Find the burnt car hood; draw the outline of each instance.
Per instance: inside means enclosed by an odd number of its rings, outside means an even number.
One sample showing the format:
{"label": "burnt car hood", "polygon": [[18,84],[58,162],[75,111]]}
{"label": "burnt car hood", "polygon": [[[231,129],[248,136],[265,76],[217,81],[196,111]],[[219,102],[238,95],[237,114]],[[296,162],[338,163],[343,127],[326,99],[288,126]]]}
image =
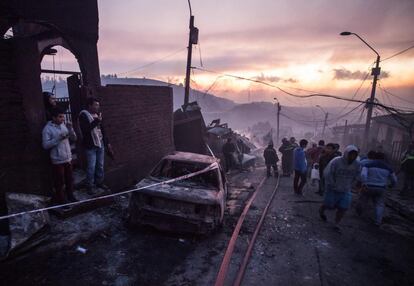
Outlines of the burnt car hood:
{"label": "burnt car hood", "polygon": [[[222,193],[215,189],[204,188],[190,184],[180,183],[182,184],[165,184],[139,190],[136,192],[149,195],[156,196],[193,203],[202,204],[210,204],[208,205],[220,204]],[[161,182],[155,179],[149,178],[145,178],[139,182],[136,186],[138,188]]]}

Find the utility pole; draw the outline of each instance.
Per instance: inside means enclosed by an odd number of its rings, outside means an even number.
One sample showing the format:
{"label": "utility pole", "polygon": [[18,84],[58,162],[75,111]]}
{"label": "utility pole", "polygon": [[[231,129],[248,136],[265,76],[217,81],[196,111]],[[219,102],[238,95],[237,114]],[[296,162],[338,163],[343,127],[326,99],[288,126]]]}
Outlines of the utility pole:
{"label": "utility pole", "polygon": [[190,80],[191,67],[192,55],[192,45],[197,44],[198,42],[198,30],[199,29],[194,26],[194,17],[192,14],[191,5],[189,0],[188,2],[190,10],[190,15],[189,30],[190,28],[188,46],[187,63],[186,70],[185,87],[184,104],[184,108],[186,108],[189,103]]}
{"label": "utility pole", "polygon": [[367,109],[368,107],[367,114],[365,128],[365,132],[364,149],[367,150],[368,148],[370,137],[370,133],[371,121],[373,110],[375,98],[377,80],[379,75],[380,75],[380,66],[379,68],[380,57],[378,53],[377,55],[376,64],[375,68],[372,69],[372,71],[371,75],[373,75],[374,76],[372,86],[371,94],[370,98],[367,102]]}
{"label": "utility pole", "polygon": [[280,128],[280,115],[281,107],[280,103],[277,98],[275,98],[273,99],[277,101],[277,139],[276,137],[277,142],[279,142]]}
{"label": "utility pole", "polygon": [[366,105],[367,109],[368,109],[367,114],[365,128],[365,137],[364,135],[365,140],[363,142],[363,149],[367,151],[369,143],[370,137],[370,127],[373,109],[374,106],[376,87],[378,77],[380,74],[380,66],[379,68],[380,57],[379,53],[362,38],[357,34],[352,32],[346,31],[339,34],[342,36],[346,36],[353,35],[360,39],[364,44],[368,47],[377,55],[376,64],[375,68],[372,69],[372,73],[370,74],[374,76],[372,86],[371,95]]}
{"label": "utility pole", "polygon": [[323,112],[325,116],[324,119],[324,123],[322,133],[322,137],[324,137],[325,131],[327,124],[328,117],[329,113],[324,110],[320,105],[316,105],[316,107],[317,107]]}
{"label": "utility pole", "polygon": [[345,120],[344,133],[342,140],[342,144],[347,145],[348,145],[347,141],[348,135],[348,120]]}
{"label": "utility pole", "polygon": [[280,128],[280,116],[281,106],[279,102],[277,104],[277,144],[279,144],[279,140]]}
{"label": "utility pole", "polygon": [[323,129],[322,134],[322,136],[324,139],[325,131],[327,124],[328,114],[330,113],[326,112],[325,115]]}

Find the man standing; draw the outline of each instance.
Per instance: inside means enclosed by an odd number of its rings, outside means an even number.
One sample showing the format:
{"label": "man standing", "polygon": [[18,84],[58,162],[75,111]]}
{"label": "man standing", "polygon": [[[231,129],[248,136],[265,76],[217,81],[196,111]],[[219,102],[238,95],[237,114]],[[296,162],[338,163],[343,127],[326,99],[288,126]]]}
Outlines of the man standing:
{"label": "man standing", "polygon": [[294,190],[295,194],[302,195],[303,193],[303,187],[305,186],[307,178],[307,162],[305,153],[304,149],[305,149],[308,143],[308,141],[304,139],[302,139],[299,144],[300,146],[295,149],[294,152],[294,173],[295,171],[294,180]]}
{"label": "man standing", "polygon": [[290,145],[286,137],[282,139],[282,144],[279,148],[279,151],[282,155],[282,168],[283,176],[289,176],[288,166],[287,151]]}
{"label": "man standing", "polygon": [[[367,203],[371,198],[375,206],[375,223],[378,227],[382,222],[384,210],[384,205],[385,193],[389,183],[391,187],[395,186],[397,182],[396,176],[392,168],[385,163],[385,155],[382,153],[377,153],[371,150],[368,154],[368,160],[361,161],[362,168],[361,175],[361,179],[363,186],[356,209],[358,214],[361,215]],[[370,158],[370,154],[376,154],[375,158]]]}
{"label": "man standing", "polygon": [[325,180],[324,177],[324,171],[326,167],[332,159],[336,157],[335,150],[335,145],[332,143],[328,143],[325,147],[323,154],[320,156],[319,163],[319,174],[320,176],[319,189],[316,193],[322,196],[324,193]]}
{"label": "man standing", "polygon": [[222,148],[222,152],[224,156],[225,162],[225,169],[226,173],[229,173],[231,168],[232,168],[233,162],[233,153],[234,153],[236,149],[234,144],[232,143],[232,139],[230,138],[228,138],[226,143],[224,144]]}
{"label": "man standing", "polygon": [[[307,165],[307,175],[309,179],[311,176],[311,171],[313,167],[314,164],[318,162],[319,156],[319,151],[318,147],[316,143],[312,143],[312,147],[306,150],[306,152],[305,152],[308,164]],[[313,181],[312,183],[312,187],[314,185]]]}
{"label": "man standing", "polygon": [[414,149],[410,148],[405,154],[405,156],[402,161],[401,164],[401,171],[403,172],[404,176],[404,183],[403,190],[399,193],[402,195],[406,195],[414,191]]}
{"label": "man standing", "polygon": [[[77,201],[73,194],[73,186],[72,167],[71,163],[72,159],[72,155],[69,140],[76,141],[76,135],[70,123],[65,124],[64,112],[58,108],[51,109],[52,120],[47,123],[42,132],[42,144],[44,149],[49,150],[52,164],[53,177],[55,192],[55,201],[59,204],[65,203],[67,199],[72,202]],[[64,187],[65,186],[66,196],[65,198]]]}
{"label": "man standing", "polygon": [[85,149],[87,162],[87,189],[88,193],[93,193],[94,186],[104,189],[109,189],[103,182],[104,180],[104,160],[105,148],[106,146],[108,155],[113,158],[113,151],[111,145],[109,144],[102,125],[102,115],[100,112],[100,104],[97,98],[90,97],[87,101],[87,109],[80,112],[79,117],[79,124],[82,135],[82,142]]}
{"label": "man standing", "polygon": [[[297,145],[296,143],[292,144],[286,139],[288,138],[283,138],[282,140],[282,144],[279,149],[279,152],[283,153],[282,154],[282,164],[283,176],[290,177],[292,173],[293,167],[293,152]],[[293,139],[294,142],[294,138],[292,136],[291,140]]]}
{"label": "man standing", "polygon": [[273,168],[274,176],[277,177],[278,175],[277,163],[279,160],[277,153],[273,146],[273,143],[269,143],[268,147],[264,150],[264,154],[263,155],[265,159],[265,162],[267,170],[267,177],[270,177],[271,175],[271,168]]}
{"label": "man standing", "polygon": [[354,184],[360,180],[361,167],[360,162],[356,160],[358,156],[358,149],[355,145],[350,145],[345,148],[343,156],[334,158],[328,165],[324,171],[325,187],[325,195],[323,204],[319,210],[319,215],[324,222],[328,219],[325,214],[325,210],[330,209],[336,209],[335,225],[335,229],[340,232],[339,224],[351,204],[352,199],[352,195],[351,191]]}

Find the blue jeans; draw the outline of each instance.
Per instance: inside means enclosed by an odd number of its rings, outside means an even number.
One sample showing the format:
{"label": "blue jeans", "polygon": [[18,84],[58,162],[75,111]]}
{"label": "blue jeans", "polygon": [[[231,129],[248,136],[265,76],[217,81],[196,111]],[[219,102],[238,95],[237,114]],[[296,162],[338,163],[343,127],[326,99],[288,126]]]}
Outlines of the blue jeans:
{"label": "blue jeans", "polygon": [[377,224],[381,224],[384,213],[385,207],[385,202],[384,204],[385,198],[386,188],[376,187],[372,187],[368,186],[367,190],[361,193],[361,194],[358,201],[357,208],[357,210],[358,208],[361,214],[364,209],[365,209],[369,200],[372,200],[374,204],[375,208],[375,221]]}
{"label": "blue jeans", "polygon": [[87,179],[87,186],[89,187],[93,187],[95,183],[96,184],[102,184],[104,179],[104,147],[103,144],[101,148],[95,147],[90,149],[86,149],[87,169],[86,167],[87,176],[86,181]]}

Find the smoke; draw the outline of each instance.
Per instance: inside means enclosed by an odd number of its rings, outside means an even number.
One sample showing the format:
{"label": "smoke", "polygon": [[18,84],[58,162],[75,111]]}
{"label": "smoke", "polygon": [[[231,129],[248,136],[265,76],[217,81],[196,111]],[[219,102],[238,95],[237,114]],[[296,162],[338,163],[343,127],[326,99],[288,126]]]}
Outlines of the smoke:
{"label": "smoke", "polygon": [[[342,69],[333,69],[334,75],[333,79],[340,80],[362,80],[366,75],[366,73],[362,71],[356,70],[358,71],[351,71],[344,68],[340,68]],[[386,71],[382,71],[380,77],[384,79],[384,78],[388,78],[390,75],[390,73]]]}
{"label": "smoke", "polygon": [[257,80],[262,81],[275,83],[280,82],[292,83],[296,83],[297,81],[297,80],[293,78],[285,79],[282,78],[277,76],[267,76],[262,73],[261,74],[261,75],[254,78]]}

